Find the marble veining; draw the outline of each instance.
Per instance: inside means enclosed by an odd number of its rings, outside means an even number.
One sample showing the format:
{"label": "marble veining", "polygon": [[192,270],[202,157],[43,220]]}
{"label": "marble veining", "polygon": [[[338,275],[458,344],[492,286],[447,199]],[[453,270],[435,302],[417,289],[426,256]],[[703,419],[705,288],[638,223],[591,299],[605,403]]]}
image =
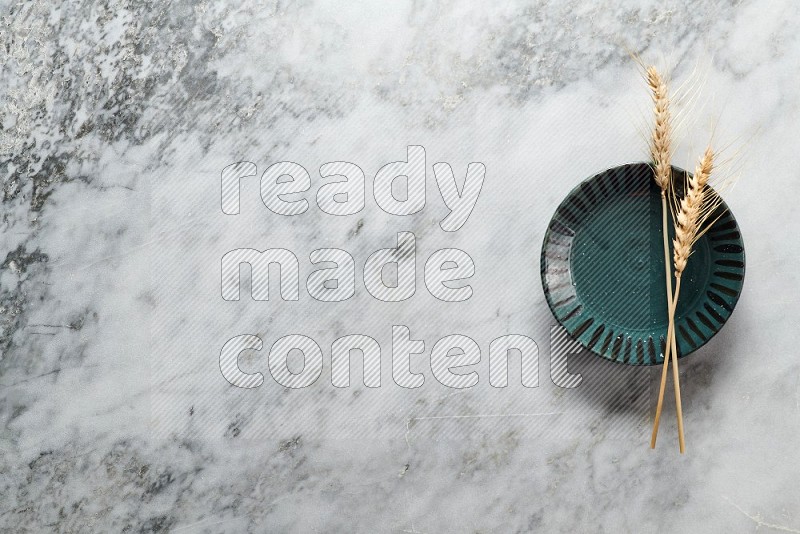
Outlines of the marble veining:
{"label": "marble veining", "polygon": [[[489,3],[448,1],[348,2],[305,0],[0,2],[0,179],[0,530],[11,532],[697,532],[800,531],[800,361],[796,356],[800,246],[795,224],[799,160],[795,132],[800,113],[796,74],[800,70],[799,9],[794,1],[553,2],[542,0]],[[569,371],[582,376],[580,387],[566,390],[551,381],[551,317],[542,293],[537,263],[547,223],[560,200],[581,180],[601,170],[646,157],[640,129],[649,100],[625,47],[658,64],[673,66],[675,81],[695,80],[703,105],[691,110],[674,163],[689,168],[713,131],[742,177],[724,196],[739,221],[748,253],[744,292],[728,325],[681,367],[688,451],[679,457],[669,396],[656,452],[647,447],[659,370],[619,367],[584,353],[569,355]],[[417,293],[406,302],[386,304],[369,297],[357,272],[355,298],[343,303],[317,303],[305,292],[311,250],[331,246],[349,251],[360,270],[372,251],[393,246],[402,230],[417,237]],[[325,365],[320,380],[305,390],[286,390],[271,380],[253,391],[233,389],[221,376],[217,359],[224,341],[242,332],[260,335],[266,348],[241,364],[266,372],[266,352],[279,336],[300,332],[320,343]],[[299,302],[224,302],[219,295],[219,258],[234,247],[290,248],[301,261]],[[471,336],[481,348],[480,384],[460,391],[436,383],[426,356],[411,361],[427,382],[413,391],[391,381],[392,325],[406,325],[428,354],[438,339],[455,332]],[[260,174],[276,161],[296,161],[311,174],[310,210],[295,217],[275,216],[261,203],[256,179],[242,184],[241,214],[232,220],[220,212],[220,171],[236,161],[252,161]],[[382,165],[403,159],[410,144],[426,147],[426,208],[408,217],[390,216],[377,208],[370,184]],[[430,254],[443,246],[466,250],[475,261],[474,297],[453,307],[426,293],[420,271]],[[356,372],[348,389],[331,386],[331,342],[354,332],[375,337],[383,351],[380,389],[365,388]],[[535,338],[540,350],[538,388],[523,388],[512,371],[507,389],[489,385],[488,348],[493,338],[514,333]],[[471,161],[486,166],[485,186],[468,222],[455,233],[438,226],[447,213],[430,166],[445,161],[461,179]],[[321,164],[350,161],[365,171],[365,210],[342,218],[325,214],[314,202]]]}

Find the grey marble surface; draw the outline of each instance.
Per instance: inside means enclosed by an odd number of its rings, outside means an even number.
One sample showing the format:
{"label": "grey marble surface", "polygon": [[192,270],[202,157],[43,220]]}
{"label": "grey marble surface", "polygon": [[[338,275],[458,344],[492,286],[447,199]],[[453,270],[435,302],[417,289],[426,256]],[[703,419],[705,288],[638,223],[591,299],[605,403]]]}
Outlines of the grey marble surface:
{"label": "grey marble surface", "polygon": [[[322,1],[145,2],[106,0],[99,2],[3,2],[0,18],[0,173],[3,188],[0,212],[0,531],[25,532],[800,532],[800,361],[796,352],[798,305],[798,92],[800,12],[795,2],[457,2],[453,1],[345,2]],[[742,226],[748,260],[744,294],[724,331],[681,365],[688,451],[678,455],[673,407],[669,401],[656,452],[647,447],[659,370],[616,366],[583,353],[570,356],[569,369],[584,380],[577,389],[558,388],[551,379],[551,325],[538,274],[539,250],[548,221],[559,201],[583,178],[608,167],[646,158],[640,130],[648,97],[624,46],[673,71],[676,84],[689,79],[704,105],[689,113],[674,162],[689,168],[711,133],[742,177],[724,196]],[[219,258],[236,247],[290,249],[301,262],[298,302],[224,302],[219,293]],[[259,175],[276,161],[294,161],[310,171],[309,211],[293,217],[278,216],[261,205],[256,177],[242,183],[241,215],[229,218],[220,212],[220,171],[242,159],[256,164]],[[392,246],[400,231],[413,231],[417,239],[417,293],[402,303],[382,303],[366,293],[360,271],[371,252]],[[382,213],[370,191],[373,177],[384,164],[404,159],[409,144],[426,147],[427,202],[423,211],[403,217]],[[324,355],[322,376],[309,388],[287,390],[268,377],[267,349],[280,337],[296,332],[316,340]],[[439,303],[425,290],[421,270],[429,254],[443,246],[465,249],[475,261],[474,296],[464,303]],[[446,161],[462,178],[470,161],[486,165],[485,187],[468,222],[458,232],[443,232],[438,224],[447,214],[431,166]],[[356,295],[345,303],[319,303],[306,292],[310,251],[325,247],[346,249],[356,260]],[[381,388],[367,389],[356,372],[348,389],[331,385],[330,354],[334,338],[355,333],[373,336],[382,347]],[[314,202],[323,162],[352,161],[365,172],[368,192],[363,212],[345,217],[328,216]],[[513,371],[506,389],[489,385],[489,341],[506,334],[527,334],[540,345],[539,388],[524,388]],[[444,387],[433,378],[428,356],[437,340],[455,332],[473,337],[482,351],[478,386],[461,390]],[[260,389],[233,389],[220,374],[219,353],[225,341],[244,332],[261,336],[265,349],[243,358],[242,366],[267,374]],[[427,351],[411,361],[426,383],[418,389],[404,389],[392,381],[392,325],[406,325]]]}

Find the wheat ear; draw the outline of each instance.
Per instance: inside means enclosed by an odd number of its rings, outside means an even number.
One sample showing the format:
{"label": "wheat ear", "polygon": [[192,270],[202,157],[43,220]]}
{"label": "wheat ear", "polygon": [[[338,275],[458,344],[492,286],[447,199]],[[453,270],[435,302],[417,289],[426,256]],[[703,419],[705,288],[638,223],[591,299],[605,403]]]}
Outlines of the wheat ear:
{"label": "wheat ear", "polygon": [[673,255],[676,279],[680,279],[690,256],[694,245],[707,228],[703,227],[709,216],[719,206],[719,199],[715,192],[707,185],[714,168],[714,152],[709,146],[698,163],[693,176],[687,178],[686,191],[680,202],[675,221],[675,237],[673,241],[674,250]]}
{"label": "wheat ear", "polygon": [[[645,75],[648,87],[651,93],[655,121],[653,130],[649,142],[650,152],[654,168],[654,179],[661,192],[662,228],[666,292],[668,309],[672,302],[672,288],[670,266],[670,256],[668,240],[667,206],[666,195],[671,185],[672,125],[668,87],[666,82],[655,67],[651,66],[646,69]],[[651,448],[655,447],[662,408],[669,360],[669,345],[666,347],[659,398],[653,430],[651,437]],[[670,331],[668,327],[668,340]]]}
{"label": "wheat ear", "polygon": [[650,143],[650,151],[655,169],[654,178],[664,197],[670,186],[672,145],[672,121],[669,96],[667,83],[654,66],[649,66],[646,71],[646,81],[651,93],[654,109],[655,122]]}

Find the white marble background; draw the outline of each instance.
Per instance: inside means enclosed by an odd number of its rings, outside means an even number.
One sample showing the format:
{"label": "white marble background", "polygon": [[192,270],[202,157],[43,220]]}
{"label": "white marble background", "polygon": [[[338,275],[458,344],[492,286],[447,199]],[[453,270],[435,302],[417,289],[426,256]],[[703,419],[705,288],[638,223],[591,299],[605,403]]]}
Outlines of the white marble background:
{"label": "white marble background", "polygon": [[[796,2],[457,2],[453,1],[345,2],[328,1],[3,2],[0,14],[0,176],[3,181],[0,248],[0,529],[11,532],[745,532],[758,530],[800,532],[800,364],[795,350],[798,284],[797,192],[800,47],[796,30],[800,17]],[[614,381],[608,364],[580,354],[569,363],[586,381],[576,390],[559,390],[548,379],[549,316],[538,276],[538,254],[547,222],[559,201],[581,179],[610,166],[645,158],[639,128],[648,98],[624,47],[673,70],[676,83],[696,75],[706,106],[692,114],[675,162],[688,168],[715,126],[715,142],[726,145],[742,178],[725,196],[741,225],[748,256],[745,290],[730,323],[712,342],[682,364],[688,452],[676,453],[674,412],[667,409],[657,451],[646,446],[658,370],[613,367]],[[408,392],[393,385],[387,359],[381,390],[333,390],[329,372],[310,390],[285,391],[272,382],[243,396],[222,381],[215,359],[224,340],[239,333],[259,332],[267,346],[286,333],[304,333],[319,341],[328,360],[331,340],[346,333],[371,334],[388,350],[391,324],[406,324],[427,347],[448,333],[467,333],[485,350],[492,338],[509,333],[530,334],[543,348],[539,389],[491,389],[483,359],[480,385],[463,393],[436,385],[428,367],[425,387]],[[371,251],[388,246],[401,229],[416,232],[419,263],[440,246],[462,247],[476,260],[475,298],[457,307],[439,306],[423,289],[406,303],[378,306],[357,279],[357,297],[345,306],[314,305],[301,286],[301,302],[225,307],[218,296],[218,258],[235,246],[286,246],[297,253],[304,281],[313,247],[344,247],[362,264]],[[259,203],[255,182],[243,188],[242,219],[232,224],[219,213],[219,171],[230,162],[249,158],[262,171],[274,161],[293,160],[315,173],[324,161],[356,162],[370,179],[383,164],[403,158],[410,143],[428,150],[428,205],[407,219],[381,215],[369,193],[364,215],[333,220],[315,207],[292,220],[273,216]],[[487,181],[470,223],[451,236],[437,228],[446,212],[429,170],[436,161],[448,161],[460,177],[471,160],[486,164]]]}

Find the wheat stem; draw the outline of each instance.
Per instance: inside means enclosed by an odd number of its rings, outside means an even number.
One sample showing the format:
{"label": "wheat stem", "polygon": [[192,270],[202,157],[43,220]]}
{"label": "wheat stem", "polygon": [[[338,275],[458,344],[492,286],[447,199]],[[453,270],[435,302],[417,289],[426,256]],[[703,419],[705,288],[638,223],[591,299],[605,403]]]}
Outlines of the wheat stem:
{"label": "wheat stem", "polygon": [[[672,292],[670,261],[670,255],[668,241],[667,204],[665,191],[662,191],[661,196],[662,222],[663,248],[664,253],[665,275],[666,288],[668,311],[672,303],[673,299]],[[669,342],[672,331],[672,320],[669,321],[664,362],[662,369],[662,376],[658,401],[650,443],[651,448],[655,448],[661,413],[663,406],[664,392],[666,385],[670,348]]]}
{"label": "wheat stem", "polygon": [[683,421],[680,386],[677,357],[676,337],[675,328],[675,321],[674,317],[677,306],[680,291],[681,279],[680,273],[676,273],[676,279],[675,296],[670,315],[670,323],[672,326],[672,333],[670,341],[672,352],[673,374],[674,391],[676,406],[679,443],[680,454],[684,454],[685,450],[684,428]]}
{"label": "wheat stem", "polygon": [[654,423],[651,435],[651,440],[650,444],[651,448],[655,448],[656,442],[662,410],[668,372],[670,349],[670,340],[672,339],[673,329],[672,323],[670,320],[668,327],[665,353],[664,357],[664,361],[662,365],[662,372],[658,399]]}
{"label": "wheat stem", "polygon": [[655,447],[659,424],[662,411],[670,358],[672,359],[673,378],[679,439],[679,447],[682,455],[685,451],[685,445],[681,398],[678,368],[676,339],[675,332],[675,322],[674,318],[680,291],[680,284],[681,278],[680,273],[676,273],[676,283],[674,299],[671,299],[668,309],[669,320],[664,361],[662,368],[662,374],[655,419],[651,437],[651,448]]}

